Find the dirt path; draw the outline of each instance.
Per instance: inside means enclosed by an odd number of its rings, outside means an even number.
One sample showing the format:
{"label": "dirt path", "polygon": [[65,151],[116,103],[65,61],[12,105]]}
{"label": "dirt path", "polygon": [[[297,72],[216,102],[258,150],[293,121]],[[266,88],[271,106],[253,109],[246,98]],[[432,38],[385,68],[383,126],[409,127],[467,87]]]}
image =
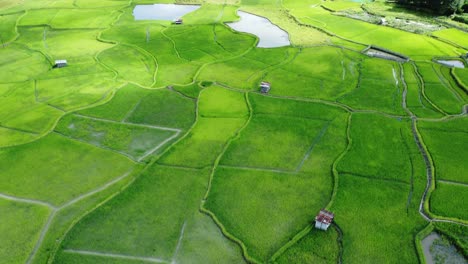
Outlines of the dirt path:
{"label": "dirt path", "polygon": [[239,166],[222,165],[218,165],[217,167],[224,168],[236,169],[243,170],[250,170],[267,172],[280,173],[293,174],[297,174],[297,172],[285,170],[278,169],[264,168],[255,167]]}
{"label": "dirt path", "polygon": [[328,129],[328,128],[332,122],[333,121],[328,121],[323,127],[319,133],[314,139],[311,145],[307,151],[303,158],[296,168],[295,172],[299,172],[302,168],[304,164],[308,159],[311,154],[317,143],[319,143],[322,138]]}
{"label": "dirt path", "polygon": [[149,257],[135,256],[120,254],[109,253],[93,251],[78,250],[72,249],[64,249],[66,250],[62,250],[67,253],[84,255],[111,258],[118,259],[133,260],[146,262],[155,263],[170,263],[169,261],[158,258]]}
{"label": "dirt path", "polygon": [[44,239],[57,212],[57,209],[54,209],[49,216],[46,223],[45,224],[41,231],[39,238],[29,256],[26,262],[26,264],[31,264]]}
{"label": "dirt path", "polygon": [[468,183],[459,182],[446,180],[438,180],[436,181],[448,184],[457,185],[465,187],[468,187]]}
{"label": "dirt path", "polygon": [[140,162],[147,157],[156,151],[167,143],[174,139],[180,135],[180,132],[176,132],[175,134],[170,137],[166,139],[153,148],[149,150],[145,153],[141,157],[136,160],[139,162]]}
{"label": "dirt path", "polygon": [[122,124],[131,125],[139,127],[143,127],[148,128],[157,129],[176,132],[181,132],[181,129],[173,128],[158,126],[144,124],[140,124],[127,122],[122,122],[111,120],[99,118],[92,117],[79,114],[74,114],[74,115],[79,117],[93,120],[98,121],[116,124]]}
{"label": "dirt path", "polygon": [[12,196],[5,194],[0,193],[0,198],[2,198],[8,200],[17,202],[26,203],[42,206],[48,207],[49,208],[53,210],[58,208],[51,204],[50,203],[39,200],[33,199],[23,198]]}
{"label": "dirt path", "polygon": [[186,222],[185,220],[181,229],[177,244],[177,245],[174,252],[171,262],[171,264],[175,264],[177,263],[176,261],[177,255],[181,247],[184,234],[186,226]]}
{"label": "dirt path", "polygon": [[[54,207],[46,223],[42,229],[41,233],[36,243],[27,260],[26,264],[31,264],[38,251],[42,245],[43,241],[49,230],[50,226],[56,215],[59,211],[80,201],[88,197],[93,195],[106,189],[127,177],[127,176],[131,175],[132,170],[117,178],[97,188],[75,198],[64,204],[59,207]],[[32,200],[30,201],[37,202]]]}

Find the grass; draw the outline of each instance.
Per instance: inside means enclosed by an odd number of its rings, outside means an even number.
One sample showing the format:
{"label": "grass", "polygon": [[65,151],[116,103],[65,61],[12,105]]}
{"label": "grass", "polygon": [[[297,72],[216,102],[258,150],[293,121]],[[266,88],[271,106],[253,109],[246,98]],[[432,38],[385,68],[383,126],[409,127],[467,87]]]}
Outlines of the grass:
{"label": "grass", "polygon": [[106,50],[99,55],[99,60],[110,67],[118,73],[119,77],[127,81],[136,83],[143,86],[152,86],[154,81],[154,77],[157,67],[156,63],[150,55],[142,52],[130,46],[120,44],[110,49]]}
{"label": "grass", "polygon": [[[176,168],[161,167],[156,165],[149,168],[128,190],[81,221],[67,237],[64,243],[64,248],[87,250],[141,256],[161,258],[168,261],[172,259],[184,261],[189,256],[198,261],[222,260],[233,263],[239,263],[238,248],[231,242],[224,238],[211,220],[198,212],[198,204],[205,190],[209,170],[191,170]],[[62,252],[59,258],[71,259],[71,255]],[[181,244],[176,252],[177,243]],[[72,260],[79,260],[80,256]]]}
{"label": "grass", "polygon": [[59,133],[71,138],[86,142],[93,145],[106,149],[110,149],[127,155],[136,160],[152,153],[153,150],[167,139],[175,135],[174,131],[161,130],[156,128],[144,127],[130,124],[114,123],[99,121],[74,115],[68,115],[62,119],[55,129]]}
{"label": "grass", "polygon": [[339,163],[337,168],[340,173],[354,174],[375,179],[386,179],[392,181],[396,181],[409,183],[412,172],[412,166],[404,136],[406,134],[410,134],[410,124],[408,121],[395,119],[371,114],[353,114],[351,123],[350,136],[352,141],[350,149]]}
{"label": "grass", "polygon": [[327,123],[321,120],[304,119],[287,117],[276,115],[255,115],[250,122],[246,129],[242,133],[240,138],[232,142],[222,159],[220,163],[224,165],[254,167],[274,169],[278,169],[295,170],[300,164],[302,160],[307,153],[310,146],[319,135],[321,131],[327,127]]}
{"label": "grass", "polygon": [[0,226],[0,231],[2,234],[2,238],[0,241],[0,257],[4,263],[25,263],[29,256],[29,254],[39,237],[40,232],[47,219],[49,213],[50,213],[48,208],[27,204],[4,200],[0,200],[0,211],[2,222]]}
{"label": "grass", "polygon": [[211,64],[204,67],[199,76],[198,79],[203,80],[215,81],[221,84],[236,88],[247,89],[258,89],[258,85],[266,72],[266,70],[275,66],[286,60],[295,53],[295,50],[289,48],[263,49],[255,48],[250,51],[241,57]]}
{"label": "grass", "polygon": [[135,163],[120,155],[68,139],[56,134],[51,134],[46,137],[33,143],[0,150],[0,165],[4,168],[0,173],[1,182],[0,187],[2,192],[10,195],[46,201],[55,205],[60,205],[131,171]]}
{"label": "grass", "polygon": [[[201,8],[184,16],[184,25],[174,25],[169,21],[135,21],[132,12],[135,4],[155,4],[150,0],[56,0],[2,0],[0,4],[0,169],[0,193],[48,203],[54,210],[42,242],[33,249],[52,209],[0,198],[1,225],[0,262],[24,263],[31,254],[33,263],[143,263],[138,261],[69,253],[66,249],[85,250],[141,257],[152,257],[168,263],[244,263],[250,261],[280,263],[329,263],[338,261],[342,252],[343,263],[414,263],[422,260],[416,250],[417,234],[427,225],[417,211],[427,183],[426,166],[410,128],[414,121],[434,166],[434,186],[425,209],[438,216],[465,221],[466,147],[466,118],[459,116],[468,99],[466,69],[451,69],[432,62],[433,58],[454,58],[466,53],[466,36],[454,29],[436,31],[432,36],[414,34],[337,15],[325,9],[358,11],[360,4],[343,1],[293,0],[274,1],[260,0],[175,0],[180,4],[201,4]],[[225,23],[238,20],[237,9],[264,16],[288,33],[293,46],[277,48],[256,48],[257,37],[231,30]],[[366,56],[360,52],[371,44],[410,56],[411,63],[399,63]],[[362,7],[382,15],[427,20],[422,14],[404,12],[393,5],[374,1]],[[324,207],[333,211],[343,236],[333,227],[325,233],[312,228],[314,215]],[[435,223],[434,227],[466,253],[465,229],[445,223]],[[260,81],[268,81],[273,86],[269,94],[259,94]],[[53,69],[54,60],[67,59],[68,67]],[[418,117],[412,122],[405,104]]]}
{"label": "grass", "polygon": [[418,69],[422,76],[425,83],[425,92],[428,98],[436,104],[442,109],[446,112],[450,114],[456,114],[460,113],[462,108],[464,104],[466,104],[467,100],[455,90],[451,87],[450,82],[445,79],[443,75],[437,68],[438,67],[431,63],[418,63]]}
{"label": "grass", "polygon": [[195,126],[185,138],[178,144],[169,150],[166,155],[165,155],[158,160],[158,163],[169,165],[186,166],[190,167],[201,168],[212,165],[217,157],[221,152],[225,143],[247,122],[246,118],[205,118],[199,117]]}
{"label": "grass", "polygon": [[[311,177],[300,174],[295,175],[282,173],[218,167],[216,171],[206,205],[209,210],[216,214],[217,218],[222,222],[227,231],[242,240],[246,246],[249,254],[260,261],[265,262],[286,242],[312,221],[314,215],[326,202],[331,189],[330,178]],[[316,186],[314,189],[309,186]]]}
{"label": "grass", "polygon": [[339,98],[338,101],[357,109],[371,109],[376,111],[400,115],[404,114],[402,107],[402,89],[400,85],[399,76],[399,67],[395,63],[380,59],[375,60],[365,60],[362,64],[360,71],[361,72],[360,79],[355,89]]}
{"label": "grass", "polygon": [[464,118],[459,118],[448,121],[440,122],[420,122],[419,125],[420,132],[425,143],[434,162],[436,179],[440,179],[467,183],[466,175],[467,165],[463,157],[468,153],[465,147],[466,135],[466,123],[468,119]]}
{"label": "grass", "polygon": [[312,98],[329,99],[333,100],[355,88],[358,75],[358,68],[357,61],[348,58],[348,52],[337,48],[329,47],[321,47],[302,49],[296,57],[289,63],[267,73],[264,78],[272,83],[272,90],[270,94]]}
{"label": "grass", "polygon": [[343,261],[352,263],[399,262],[411,263],[418,262],[418,258],[414,244],[414,236],[426,225],[415,210],[407,211],[406,206],[409,189],[409,185],[405,183],[391,182],[340,174],[339,191],[332,209],[336,215],[335,220],[344,231],[343,240]]}
{"label": "grass", "polygon": [[83,75],[71,77],[71,76],[49,79],[41,79],[36,82],[35,92],[36,100],[40,102],[45,102],[63,111],[68,111],[86,107],[105,99],[111,90],[120,84],[111,79],[111,76],[107,74],[96,74],[92,75]]}
{"label": "grass", "polygon": [[408,109],[413,112],[416,116],[421,117],[441,117],[442,115],[430,104],[426,98],[423,93],[422,85],[420,81],[417,77],[414,67],[410,64],[403,64],[403,79],[407,86],[407,92],[406,101]]}
{"label": "grass", "polygon": [[39,53],[25,48],[19,45],[12,44],[4,48],[0,49],[0,78],[2,83],[13,83],[27,81],[49,70],[50,66],[49,62]]}
{"label": "grass", "polygon": [[132,123],[145,124],[182,129],[186,130],[191,126],[194,121],[195,115],[195,102],[192,100],[170,91],[166,89],[164,90],[153,91],[141,99],[137,105],[135,105],[133,111],[128,113],[127,117],[125,120]]}
{"label": "grass", "polygon": [[4,15],[0,16],[0,42],[2,46],[9,42],[13,40],[17,35],[15,28],[16,24],[17,21],[20,16],[20,14],[13,14],[11,15]]}
{"label": "grass", "polygon": [[52,28],[59,29],[64,29],[77,28],[81,29],[88,28],[107,28],[117,17],[118,13],[114,10],[110,9],[101,8],[99,9],[47,9],[29,10],[20,20],[18,24],[20,26],[50,25]]}
{"label": "grass", "polygon": [[337,240],[338,238],[338,232],[332,227],[325,232],[320,230],[313,229],[306,234],[305,236],[278,258],[277,263],[311,263],[329,263],[337,261],[339,249]]}
{"label": "grass", "polygon": [[6,92],[0,97],[1,106],[0,107],[1,111],[0,117],[1,123],[5,126],[13,129],[38,135],[45,132],[51,128],[62,114],[62,112],[44,103],[37,102],[35,96],[35,88],[33,82],[24,82],[18,83],[0,84],[0,88]]}
{"label": "grass", "polygon": [[[430,205],[431,211],[437,215],[454,218],[463,219],[468,219],[467,211],[463,209],[465,204],[468,199],[467,191],[468,185],[464,185],[466,186],[442,182],[437,182],[435,191],[432,194],[430,200]],[[458,199],[453,199],[454,195]]]}
{"label": "grass", "polygon": [[228,90],[218,86],[212,86],[205,89],[200,96],[199,108],[199,112],[200,116],[205,117],[247,117],[249,114],[245,101],[244,94],[239,92]]}
{"label": "grass", "polygon": [[446,40],[450,42],[453,42],[463,47],[468,47],[468,38],[464,32],[460,30],[453,28],[448,28],[450,29],[446,29],[434,32],[433,35],[444,40]]}
{"label": "grass", "polygon": [[334,15],[329,12],[322,9],[320,7],[310,8],[306,2],[296,0],[284,2],[285,7],[289,9],[291,14],[303,23],[312,25],[323,29],[329,32],[353,41],[380,46],[406,55],[416,60],[429,59],[435,56],[455,56],[462,51],[450,45],[427,36],[410,33],[388,27],[380,26],[349,18]]}

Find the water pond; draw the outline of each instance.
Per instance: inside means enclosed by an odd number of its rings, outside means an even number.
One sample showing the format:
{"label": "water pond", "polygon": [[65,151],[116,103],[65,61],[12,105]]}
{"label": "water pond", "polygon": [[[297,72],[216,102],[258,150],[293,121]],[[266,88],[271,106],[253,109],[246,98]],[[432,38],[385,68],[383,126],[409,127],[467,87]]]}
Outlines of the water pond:
{"label": "water pond", "polygon": [[437,233],[433,232],[426,237],[422,240],[423,250],[425,258],[427,264],[446,263],[468,263],[464,259],[463,255],[457,251],[454,245],[452,245],[446,238],[441,236]]}
{"label": "water pond", "polygon": [[465,68],[465,67],[464,63],[458,60],[437,60],[437,62],[446,66],[460,68]]}
{"label": "water pond", "polygon": [[241,11],[238,11],[238,15],[241,17],[240,21],[232,23],[227,23],[228,26],[237,31],[242,32],[250,33],[257,36],[259,40],[257,47],[266,48],[270,48],[288,46],[290,45],[289,37],[288,33],[277,26],[267,19],[266,18],[255,15]]}
{"label": "water pond", "polygon": [[165,20],[172,21],[177,19],[183,16],[200,8],[200,5],[187,5],[165,4],[154,4],[152,5],[136,5],[133,11],[133,15],[136,20]]}

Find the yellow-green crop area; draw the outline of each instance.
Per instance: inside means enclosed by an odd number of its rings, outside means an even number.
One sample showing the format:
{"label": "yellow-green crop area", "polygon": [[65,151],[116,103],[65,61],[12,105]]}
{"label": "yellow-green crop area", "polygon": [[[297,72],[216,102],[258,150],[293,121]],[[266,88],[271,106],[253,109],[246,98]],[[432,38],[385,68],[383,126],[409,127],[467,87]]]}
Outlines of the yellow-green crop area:
{"label": "yellow-green crop area", "polygon": [[[463,257],[468,258],[468,57],[468,33],[449,27],[424,35],[354,19],[342,14],[363,11],[365,7],[355,1],[279,0],[0,0],[0,264],[93,264],[106,263],[129,264],[160,263],[425,263],[421,240],[430,229],[447,236]],[[290,45],[270,48],[258,48],[258,36],[233,30],[228,24],[239,20],[238,10],[265,17],[288,33]],[[183,16],[183,23],[179,25],[167,20],[136,20],[133,13],[136,5],[169,4],[198,4],[199,8]],[[315,229],[315,217],[321,209],[332,211],[336,216],[327,231]],[[440,64],[436,60],[456,60],[467,68],[453,68]],[[372,56],[372,50],[402,58],[397,60]],[[375,3],[368,6],[390,12],[389,4]],[[260,91],[260,82],[269,82],[272,88],[266,94]],[[67,67],[55,67],[55,60],[67,60]],[[418,15],[410,14],[406,19],[418,19]]]}

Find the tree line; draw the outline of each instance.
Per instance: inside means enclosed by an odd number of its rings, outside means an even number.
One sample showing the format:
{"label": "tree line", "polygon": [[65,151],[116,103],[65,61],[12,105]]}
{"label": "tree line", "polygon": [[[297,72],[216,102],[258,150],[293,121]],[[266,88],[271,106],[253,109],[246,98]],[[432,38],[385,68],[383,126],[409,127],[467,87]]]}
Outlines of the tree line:
{"label": "tree line", "polygon": [[428,9],[438,14],[442,14],[446,15],[458,13],[468,12],[468,0],[397,0],[397,2],[403,5],[408,6],[419,9]]}

